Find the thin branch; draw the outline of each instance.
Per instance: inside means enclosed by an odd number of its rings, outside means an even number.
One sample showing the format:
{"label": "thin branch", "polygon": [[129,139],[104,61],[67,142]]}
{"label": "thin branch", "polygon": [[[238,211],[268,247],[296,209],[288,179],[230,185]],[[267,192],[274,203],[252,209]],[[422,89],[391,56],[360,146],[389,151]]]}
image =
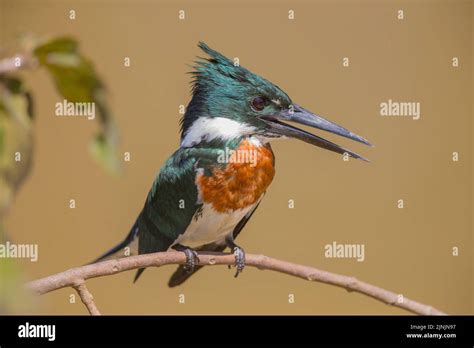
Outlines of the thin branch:
{"label": "thin branch", "polygon": [[[263,270],[271,270],[304,279],[332,285],[343,288],[349,291],[355,291],[390,305],[421,315],[443,315],[446,314],[432,307],[409,299],[401,295],[358,280],[353,277],[332,273],[314,268],[275,259],[261,255],[246,254],[246,265]],[[184,253],[178,252],[160,252],[147,254],[106,261],[98,263],[70,269],[66,271],[33,281],[27,284],[27,288],[40,295],[65,287],[74,287],[88,279],[111,275],[130,270],[146,267],[156,267],[173,264],[184,264],[186,260]],[[235,260],[233,254],[215,253],[199,253],[199,265],[233,265]]]}
{"label": "thin branch", "polygon": [[91,315],[101,315],[97,307],[96,306],[92,295],[87,288],[84,281],[80,281],[80,282],[74,285],[73,287],[75,288],[79,295],[83,303],[84,304]]}

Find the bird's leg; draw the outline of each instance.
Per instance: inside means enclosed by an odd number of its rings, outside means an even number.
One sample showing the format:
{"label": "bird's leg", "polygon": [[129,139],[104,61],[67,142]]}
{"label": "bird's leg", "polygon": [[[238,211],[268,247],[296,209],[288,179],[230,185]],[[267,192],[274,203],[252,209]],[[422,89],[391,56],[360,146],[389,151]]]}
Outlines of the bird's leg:
{"label": "bird's leg", "polygon": [[200,261],[198,255],[198,253],[194,250],[188,247],[178,244],[174,246],[173,245],[173,249],[184,253],[186,257],[186,262],[184,266],[184,268],[188,274],[193,272],[196,265]]}
{"label": "bird's leg", "polygon": [[235,258],[235,262],[236,272],[235,277],[236,277],[242,272],[245,267],[245,251],[239,246],[234,242],[232,237],[228,237],[227,239],[226,237],[226,244],[233,252]]}

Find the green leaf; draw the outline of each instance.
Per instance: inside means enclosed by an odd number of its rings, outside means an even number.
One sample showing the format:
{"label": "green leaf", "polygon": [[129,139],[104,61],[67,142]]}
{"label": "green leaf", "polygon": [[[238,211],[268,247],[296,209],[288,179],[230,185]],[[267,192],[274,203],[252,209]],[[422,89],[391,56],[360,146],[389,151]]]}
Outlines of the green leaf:
{"label": "green leaf", "polygon": [[[26,293],[24,286],[26,279],[16,259],[2,257],[0,260],[0,315],[30,311],[36,306],[35,301],[31,293]],[[0,217],[0,244],[4,244],[8,239]]]}
{"label": "green leaf", "polygon": [[[32,98],[19,79],[0,75],[0,245],[9,240],[4,228],[4,219],[7,209],[10,205],[14,196],[30,169],[32,150],[32,123],[33,117]],[[23,293],[22,286],[24,280],[20,269],[15,259],[2,257],[0,261],[0,314],[13,313],[26,310],[33,305],[29,297]],[[21,152],[21,161],[15,161],[15,152]]]}
{"label": "green leaf", "polygon": [[79,103],[86,102],[95,104],[98,111],[99,131],[99,135],[93,139],[91,147],[93,157],[106,171],[117,173],[120,171],[120,163],[117,151],[118,136],[105,96],[105,90],[104,85],[97,74],[92,63],[81,54],[77,42],[73,39],[65,37],[52,40],[39,46],[34,50],[34,54],[41,65],[47,68],[54,80],[57,90],[68,102]]}
{"label": "green leaf", "polygon": [[[32,101],[31,97],[22,84],[20,80],[10,77],[2,76],[0,79],[0,218],[9,206],[14,195],[28,173],[30,168],[33,148],[32,126],[33,114]],[[21,161],[15,161],[16,152],[20,153]]]}
{"label": "green leaf", "polygon": [[93,157],[97,162],[102,164],[103,168],[110,174],[115,174],[119,171],[120,167],[120,163],[117,156],[115,154],[115,144],[111,143],[110,138],[106,137],[101,134],[99,134],[93,138],[90,144],[90,151]]}

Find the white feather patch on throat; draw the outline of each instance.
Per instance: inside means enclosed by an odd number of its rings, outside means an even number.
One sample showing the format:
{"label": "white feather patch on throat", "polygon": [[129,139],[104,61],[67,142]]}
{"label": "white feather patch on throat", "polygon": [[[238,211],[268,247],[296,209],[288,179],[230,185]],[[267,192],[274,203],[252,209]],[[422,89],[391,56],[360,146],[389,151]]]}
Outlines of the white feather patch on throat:
{"label": "white feather patch on throat", "polygon": [[197,119],[186,132],[181,144],[182,147],[191,147],[203,141],[210,141],[217,138],[224,140],[227,140],[252,134],[255,130],[255,128],[247,124],[238,122],[224,117],[217,117],[213,118],[207,117],[202,117]]}

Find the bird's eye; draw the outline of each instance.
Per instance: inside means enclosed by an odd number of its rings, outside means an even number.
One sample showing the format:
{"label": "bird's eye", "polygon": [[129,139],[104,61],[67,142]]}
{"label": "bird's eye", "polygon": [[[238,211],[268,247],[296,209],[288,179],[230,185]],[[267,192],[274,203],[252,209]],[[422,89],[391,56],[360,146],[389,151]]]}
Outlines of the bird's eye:
{"label": "bird's eye", "polygon": [[251,103],[252,108],[256,111],[262,111],[269,103],[268,99],[266,97],[260,96],[258,96],[254,98]]}

